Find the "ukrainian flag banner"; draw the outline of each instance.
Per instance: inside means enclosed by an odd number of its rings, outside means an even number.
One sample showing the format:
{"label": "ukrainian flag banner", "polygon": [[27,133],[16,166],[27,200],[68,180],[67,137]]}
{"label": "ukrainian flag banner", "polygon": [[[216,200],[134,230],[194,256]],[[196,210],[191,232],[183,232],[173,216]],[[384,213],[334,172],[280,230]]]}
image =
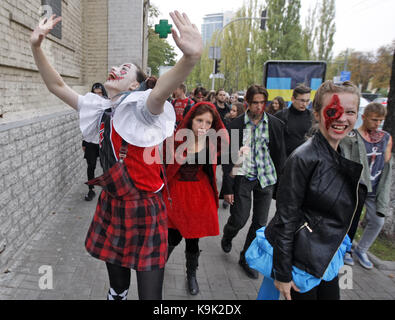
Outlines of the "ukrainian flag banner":
{"label": "ukrainian flag banner", "polygon": [[322,61],[294,61],[270,60],[265,63],[264,68],[264,85],[267,89],[269,94],[269,101],[271,101],[277,96],[281,96],[287,102],[291,101],[293,90],[298,84],[304,84],[312,89],[311,98],[313,100],[316,92],[320,85],[325,81],[326,69],[326,62]]}

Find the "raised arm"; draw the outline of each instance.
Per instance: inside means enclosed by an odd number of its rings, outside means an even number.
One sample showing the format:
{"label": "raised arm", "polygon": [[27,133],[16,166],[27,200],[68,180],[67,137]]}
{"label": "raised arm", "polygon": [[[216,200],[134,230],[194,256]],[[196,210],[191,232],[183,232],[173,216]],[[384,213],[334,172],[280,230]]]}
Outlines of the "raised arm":
{"label": "raised arm", "polygon": [[41,47],[42,42],[53,28],[61,21],[61,17],[55,18],[57,16],[53,15],[50,19],[46,18],[42,20],[32,33],[30,40],[31,47],[34,59],[41,76],[43,79],[49,91],[55,95],[67,104],[76,110],[78,109],[78,94],[65,84],[62,78],[59,74],[48,61]]}
{"label": "raised arm", "polygon": [[170,71],[167,72],[159,78],[147,101],[147,108],[154,114],[159,114],[163,112],[165,101],[171,94],[187,77],[199,60],[203,51],[203,44],[201,36],[196,26],[190,22],[189,18],[185,13],[181,15],[178,11],[169,13],[180,34],[178,35],[176,30],[172,27],[172,34],[175,42],[179,49],[183,52],[183,56]]}

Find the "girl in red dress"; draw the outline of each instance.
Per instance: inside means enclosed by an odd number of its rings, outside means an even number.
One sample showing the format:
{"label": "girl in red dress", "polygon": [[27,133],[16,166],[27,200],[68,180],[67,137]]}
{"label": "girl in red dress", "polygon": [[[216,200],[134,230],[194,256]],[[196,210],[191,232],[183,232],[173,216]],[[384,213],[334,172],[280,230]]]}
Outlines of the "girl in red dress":
{"label": "girl in red dress", "polygon": [[193,107],[181,123],[174,136],[174,149],[167,139],[166,143],[166,167],[171,203],[169,203],[168,197],[164,197],[167,202],[168,214],[168,227],[169,255],[184,237],[186,242],[186,260],[188,288],[191,295],[196,295],[199,291],[196,274],[200,252],[198,243],[200,238],[219,235],[218,208],[218,193],[216,183],[216,166],[221,150],[225,150],[224,145],[228,143],[228,134],[214,105],[208,102],[200,102]]}

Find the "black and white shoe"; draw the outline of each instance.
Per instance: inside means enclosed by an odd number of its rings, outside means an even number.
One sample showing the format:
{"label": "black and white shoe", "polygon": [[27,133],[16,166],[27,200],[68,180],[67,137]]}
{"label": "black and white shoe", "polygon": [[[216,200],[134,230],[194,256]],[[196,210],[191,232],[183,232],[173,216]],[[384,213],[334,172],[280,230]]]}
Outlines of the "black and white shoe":
{"label": "black and white shoe", "polygon": [[127,300],[128,290],[126,290],[122,293],[121,294],[117,294],[114,289],[110,288],[108,293],[107,300]]}

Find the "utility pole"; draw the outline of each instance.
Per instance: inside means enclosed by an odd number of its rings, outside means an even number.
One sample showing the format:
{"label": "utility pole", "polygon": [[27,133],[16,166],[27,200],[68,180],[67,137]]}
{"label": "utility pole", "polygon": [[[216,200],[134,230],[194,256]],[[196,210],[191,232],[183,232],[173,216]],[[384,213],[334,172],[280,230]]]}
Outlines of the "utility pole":
{"label": "utility pole", "polygon": [[[266,11],[265,9],[262,13],[262,17],[245,17],[237,18],[232,20],[222,27],[220,31],[217,33],[215,42],[214,51],[213,71],[212,76],[212,90],[215,90],[215,82],[216,76],[215,78],[216,64],[216,59],[220,59],[221,58],[217,56],[217,47],[219,35],[222,34],[223,30],[231,24],[238,21],[247,20],[252,20],[257,19],[262,21],[260,22],[267,20],[268,18],[266,15]],[[261,23],[261,28],[265,27],[265,23]]]}
{"label": "utility pole", "polygon": [[344,67],[343,71],[347,71],[348,61],[349,50],[348,47],[345,54],[345,58]]}

